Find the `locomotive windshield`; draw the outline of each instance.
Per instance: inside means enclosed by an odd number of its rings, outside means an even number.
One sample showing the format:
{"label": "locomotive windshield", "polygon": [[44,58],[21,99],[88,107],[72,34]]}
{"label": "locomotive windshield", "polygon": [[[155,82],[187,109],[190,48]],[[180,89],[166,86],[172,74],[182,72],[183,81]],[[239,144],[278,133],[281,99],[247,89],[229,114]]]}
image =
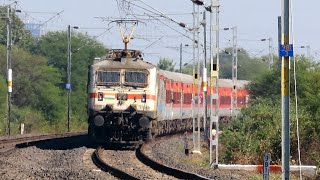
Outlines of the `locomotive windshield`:
{"label": "locomotive windshield", "polygon": [[106,85],[119,84],[120,82],[120,71],[98,71],[97,74],[97,84],[100,85],[104,85],[108,84]]}
{"label": "locomotive windshield", "polygon": [[137,71],[126,71],[125,74],[124,84],[127,85],[144,86],[146,86],[147,82],[147,74],[145,72]]}

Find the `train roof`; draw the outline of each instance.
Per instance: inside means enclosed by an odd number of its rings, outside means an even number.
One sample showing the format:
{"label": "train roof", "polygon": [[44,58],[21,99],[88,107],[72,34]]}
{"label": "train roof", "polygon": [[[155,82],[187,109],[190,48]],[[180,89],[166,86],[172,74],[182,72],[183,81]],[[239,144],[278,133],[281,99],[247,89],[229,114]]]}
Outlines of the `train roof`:
{"label": "train roof", "polygon": [[[191,75],[174,72],[172,72],[164,70],[159,70],[159,74],[162,75],[167,78],[174,81],[186,83],[193,83],[193,78]],[[233,87],[233,83],[231,79],[219,79],[219,86],[222,87]],[[245,88],[245,87],[249,82],[250,81],[244,80],[237,80],[237,87],[240,88]]]}
{"label": "train roof", "polygon": [[156,67],[156,66],[150,63],[143,60],[141,51],[135,50],[129,50],[125,51],[122,49],[111,49],[107,55],[107,56],[99,58],[95,58],[95,59],[92,66],[94,70],[105,69],[151,69]]}
{"label": "train roof", "polygon": [[93,69],[97,70],[102,69],[151,69],[156,67],[156,66],[150,63],[144,61],[140,59],[134,58],[115,58],[117,59],[111,58],[106,58],[102,60],[95,61],[93,65],[92,64]]}
{"label": "train roof", "polygon": [[187,74],[185,74],[174,72],[163,70],[160,69],[159,72],[160,75],[162,75],[167,78],[171,80],[185,83],[192,83],[193,81],[192,76]]}

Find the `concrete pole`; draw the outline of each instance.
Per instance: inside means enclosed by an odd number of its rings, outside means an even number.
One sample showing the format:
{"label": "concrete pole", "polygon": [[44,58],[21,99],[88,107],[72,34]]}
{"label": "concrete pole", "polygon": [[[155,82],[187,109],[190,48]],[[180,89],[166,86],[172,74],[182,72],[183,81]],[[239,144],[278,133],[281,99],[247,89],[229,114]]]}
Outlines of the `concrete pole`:
{"label": "concrete pole", "polygon": [[280,50],[281,40],[281,32],[282,34],[281,29],[281,16],[278,16],[278,52],[279,62],[281,62]]}
{"label": "concrete pole", "polygon": [[12,71],[11,67],[12,63],[12,28],[11,11],[11,7],[9,6],[7,6],[7,48],[6,52],[7,56],[7,132],[10,137],[11,133],[11,126],[10,128],[11,122],[11,102],[12,84]]}
{"label": "concrete pole", "polygon": [[198,106],[197,110],[198,114],[197,120],[198,132],[197,141],[198,139],[197,147],[198,151],[202,152],[201,151],[200,144],[200,126],[200,117],[201,119],[200,110],[200,91],[201,87],[200,76],[200,50],[199,41],[200,39],[199,34],[200,22],[200,9],[198,5],[197,7],[197,30],[196,34],[197,48],[197,65],[198,83]]}
{"label": "concrete pole", "polygon": [[70,114],[71,106],[70,108],[71,104],[70,96],[71,90],[71,28],[69,24],[68,26],[68,57],[67,74],[68,78],[67,79],[67,83],[69,86],[68,90],[67,88],[68,104],[68,111],[67,124],[68,132],[70,132]]}
{"label": "concrete pole", "polygon": [[180,43],[180,73],[182,73],[182,43]]}
{"label": "concrete pole", "polygon": [[210,82],[209,86],[210,90],[210,122],[208,132],[208,137],[210,141],[209,145],[210,147],[209,151],[210,155],[209,154],[210,161],[210,165],[211,165],[213,161],[212,154],[212,149],[213,151],[211,139],[212,135],[212,131],[213,115],[213,101],[212,103],[213,97],[213,85],[214,87],[213,80],[213,40],[214,42],[213,37],[214,30],[213,23],[214,23],[213,18],[213,0],[211,2],[210,25],[210,79],[209,83]]}
{"label": "concrete pole", "polygon": [[196,143],[195,130],[195,118],[194,114],[195,104],[195,86],[196,82],[195,73],[195,65],[196,67],[195,58],[195,50],[196,46],[195,39],[195,21],[195,5],[193,2],[193,30],[192,28],[193,34],[193,78],[192,95],[192,115],[193,131],[193,147],[196,147]]}
{"label": "concrete pole", "polygon": [[206,139],[206,129],[207,113],[208,109],[207,108],[207,59],[206,40],[207,42],[206,33],[206,29],[207,31],[206,24],[206,11],[203,11],[203,20],[202,25],[203,23],[204,37],[204,53],[203,70],[202,82],[203,92],[203,99],[204,111],[203,126],[205,137]]}
{"label": "concrete pole", "polygon": [[232,65],[232,77],[233,87],[231,97],[231,115],[232,117],[236,116],[235,114],[235,110],[237,107],[237,70],[238,58],[237,51],[238,53],[237,44],[237,26],[235,26],[231,28],[233,33],[233,42]]}
{"label": "concrete pole", "polygon": [[311,49],[310,45],[308,45],[306,46],[307,50],[307,55],[310,60],[312,59],[311,54]]}
{"label": "concrete pole", "polygon": [[273,46],[272,45],[273,41],[271,37],[267,40],[269,40],[269,70],[273,69],[272,68],[273,62]]}
{"label": "concrete pole", "polygon": [[[290,110],[289,101],[290,103],[289,94],[289,87],[290,83],[289,70],[289,56],[284,56],[283,58],[282,56],[281,78],[282,100],[282,179],[285,180],[289,180],[289,176],[290,168],[289,164],[290,158],[290,131],[289,126],[290,128],[289,117],[289,108]],[[289,18],[290,16],[290,1],[288,0],[283,0],[281,1],[282,9],[282,45],[289,46],[290,28],[289,24],[290,20]]]}

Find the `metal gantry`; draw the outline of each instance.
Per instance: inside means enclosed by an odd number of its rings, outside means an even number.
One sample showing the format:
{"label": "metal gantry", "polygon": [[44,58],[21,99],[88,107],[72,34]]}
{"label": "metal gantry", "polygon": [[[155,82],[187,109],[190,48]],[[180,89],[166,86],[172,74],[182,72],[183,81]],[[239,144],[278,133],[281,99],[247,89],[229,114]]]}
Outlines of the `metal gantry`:
{"label": "metal gantry", "polygon": [[[199,77],[200,69],[200,65],[199,56],[200,52],[199,48],[199,28],[200,24],[199,15],[199,5],[195,3],[193,3],[193,26],[192,30],[193,34],[193,80],[192,101],[192,108],[193,128],[193,146],[194,148],[193,153],[201,153],[200,144],[200,114],[199,116],[200,110],[200,75]],[[197,117],[195,114],[195,110],[197,107]],[[196,102],[197,100],[197,105],[199,106],[196,106]],[[196,6],[197,8],[197,13],[196,10]],[[196,94],[197,91],[197,96]]]}
{"label": "metal gantry", "polygon": [[[210,151],[210,165],[215,165],[213,166],[218,167],[218,162],[219,154],[218,150],[219,144],[219,93],[219,13],[220,1],[218,0],[212,0],[211,3],[211,15],[210,19],[211,29],[211,33],[210,37],[211,37],[210,43],[211,41],[210,64],[210,120],[209,131]],[[212,34],[215,34],[216,43],[215,44],[215,48],[211,47],[213,46],[213,39],[214,39]],[[215,163],[213,163],[213,146],[215,146]],[[213,124],[215,124],[215,130],[216,134],[214,136],[214,140],[213,137]],[[214,26],[213,19],[213,8],[215,12],[215,24]],[[215,100],[215,108],[213,108],[213,100]],[[213,60],[214,54],[216,55],[216,61]],[[213,87],[215,84],[215,93]]]}
{"label": "metal gantry", "polygon": [[231,96],[231,117],[235,117],[237,113],[236,114],[237,102],[237,82],[238,76],[237,78],[238,62],[238,58],[237,51],[238,53],[237,42],[237,26],[235,26],[231,28],[233,33],[233,44],[232,61],[232,84],[233,84]]}
{"label": "metal gantry", "polygon": [[273,44],[272,46],[273,42],[273,39],[270,37],[266,39],[261,39],[261,41],[265,41],[268,40],[269,44],[268,48],[269,46],[269,58],[268,62],[269,70],[273,69],[272,68],[273,62]]}

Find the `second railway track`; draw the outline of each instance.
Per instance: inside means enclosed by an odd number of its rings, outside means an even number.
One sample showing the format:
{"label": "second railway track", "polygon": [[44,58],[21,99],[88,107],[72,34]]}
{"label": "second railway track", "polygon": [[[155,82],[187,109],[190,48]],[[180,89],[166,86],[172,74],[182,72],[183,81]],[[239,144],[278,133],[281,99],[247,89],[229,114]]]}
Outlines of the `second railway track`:
{"label": "second railway track", "polygon": [[14,149],[17,145],[24,146],[24,145],[28,145],[28,143],[36,142],[36,141],[52,139],[57,138],[61,138],[74,136],[83,135],[87,133],[81,132],[77,133],[56,134],[38,135],[22,137],[11,138],[7,139],[1,139],[0,142],[0,154],[3,153],[7,152]]}

